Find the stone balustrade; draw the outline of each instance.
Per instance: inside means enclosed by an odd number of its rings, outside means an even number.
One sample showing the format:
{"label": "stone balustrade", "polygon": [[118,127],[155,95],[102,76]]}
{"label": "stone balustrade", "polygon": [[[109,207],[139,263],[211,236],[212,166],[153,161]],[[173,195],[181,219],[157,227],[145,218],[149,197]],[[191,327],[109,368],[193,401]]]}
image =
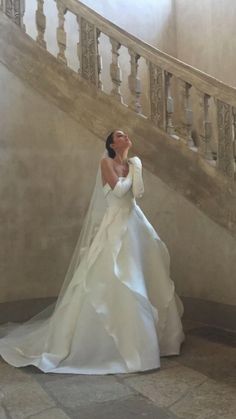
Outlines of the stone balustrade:
{"label": "stone balustrade", "polygon": [[[66,56],[67,42],[67,34],[65,28],[65,16],[68,11],[77,17],[79,35],[78,50],[79,68],[79,74],[98,89],[103,91],[100,36],[104,34],[109,38],[111,50],[110,77],[112,84],[110,95],[120,103],[125,104],[121,93],[122,79],[122,73],[119,62],[120,48],[124,47],[128,50],[130,71],[128,79],[128,86],[130,97],[129,103],[125,105],[130,107],[133,111],[148,119],[161,130],[167,133],[173,141],[178,141],[198,153],[226,177],[234,182],[236,170],[235,166],[236,154],[235,137],[236,129],[236,89],[227,85],[212,77],[147,44],[121,29],[84,5],[76,0],[50,0],[55,1],[57,8],[58,25],[56,34],[58,49],[57,57],[64,65],[68,65]],[[25,6],[25,0],[0,0],[1,7],[8,17],[25,30],[23,21]],[[45,38],[45,33],[47,22],[44,0],[37,0],[37,8],[35,17],[37,32],[36,42],[43,48],[47,49]],[[143,78],[138,76],[140,58],[144,58],[147,68],[149,89],[148,93],[149,109],[147,114],[143,115],[141,103]]]}

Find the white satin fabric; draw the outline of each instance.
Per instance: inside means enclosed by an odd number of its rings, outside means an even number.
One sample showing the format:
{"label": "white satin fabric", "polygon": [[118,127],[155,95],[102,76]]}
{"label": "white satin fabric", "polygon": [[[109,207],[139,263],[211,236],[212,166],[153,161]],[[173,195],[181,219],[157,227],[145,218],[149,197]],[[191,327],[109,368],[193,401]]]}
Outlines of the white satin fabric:
{"label": "white satin fabric", "polygon": [[108,184],[103,187],[107,208],[100,226],[88,251],[84,256],[75,273],[57,309],[49,319],[40,320],[21,333],[20,327],[0,340],[0,353],[6,361],[16,367],[34,365],[44,372],[63,373],[92,374],[126,373],[151,369],[160,367],[160,356],[179,354],[184,335],[181,322],[183,311],[182,302],[176,294],[174,284],[169,275],[170,258],[167,248],[145,216],[133,196],[141,196],[143,192],[142,179],[137,176],[133,186],[123,197],[117,198]]}

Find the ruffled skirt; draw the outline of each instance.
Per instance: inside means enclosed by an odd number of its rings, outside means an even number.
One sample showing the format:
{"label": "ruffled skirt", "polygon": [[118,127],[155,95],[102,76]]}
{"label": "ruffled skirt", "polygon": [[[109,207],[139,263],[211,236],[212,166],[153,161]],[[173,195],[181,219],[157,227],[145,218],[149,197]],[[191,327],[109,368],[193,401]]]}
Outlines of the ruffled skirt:
{"label": "ruffled skirt", "polygon": [[109,207],[89,250],[78,267],[60,303],[50,318],[19,326],[0,340],[0,353],[7,362],[17,367],[34,365],[44,372],[90,374],[124,373],[142,371],[160,367],[160,356],[179,354],[184,337],[181,320],[183,309],[182,302],[176,294],[174,284],[169,275],[170,257],[166,246],[162,241],[137,204],[122,208]]}

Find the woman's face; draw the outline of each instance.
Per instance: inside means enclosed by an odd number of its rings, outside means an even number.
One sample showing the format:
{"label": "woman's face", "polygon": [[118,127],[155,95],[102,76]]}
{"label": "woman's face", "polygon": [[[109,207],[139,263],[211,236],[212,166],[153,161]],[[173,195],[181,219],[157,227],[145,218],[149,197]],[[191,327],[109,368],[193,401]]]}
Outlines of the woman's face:
{"label": "woman's face", "polygon": [[120,130],[116,130],[114,133],[113,138],[113,142],[112,147],[115,151],[119,151],[121,152],[126,149],[131,147],[132,145],[132,143],[127,134]]}

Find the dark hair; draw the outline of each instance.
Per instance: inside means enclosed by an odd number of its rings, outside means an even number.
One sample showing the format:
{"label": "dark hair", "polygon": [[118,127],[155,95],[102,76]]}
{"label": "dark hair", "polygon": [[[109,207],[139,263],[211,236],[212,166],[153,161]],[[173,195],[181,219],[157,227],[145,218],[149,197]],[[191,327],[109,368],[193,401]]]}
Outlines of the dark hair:
{"label": "dark hair", "polygon": [[106,148],[108,152],[109,157],[110,157],[114,159],[116,155],[115,151],[111,146],[112,143],[113,145],[113,138],[115,131],[114,131],[110,133],[106,140]]}

